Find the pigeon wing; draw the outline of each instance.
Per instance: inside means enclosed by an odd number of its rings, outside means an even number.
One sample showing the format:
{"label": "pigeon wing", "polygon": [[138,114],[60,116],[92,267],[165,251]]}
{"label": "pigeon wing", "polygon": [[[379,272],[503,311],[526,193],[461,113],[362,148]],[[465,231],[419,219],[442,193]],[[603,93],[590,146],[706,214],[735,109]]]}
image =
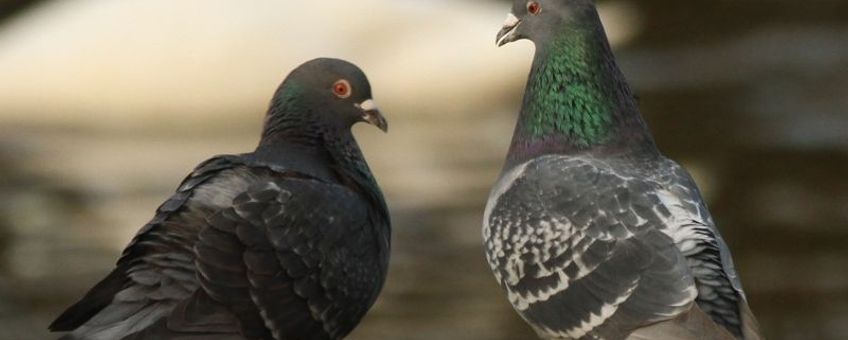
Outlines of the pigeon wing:
{"label": "pigeon wing", "polygon": [[84,297],[61,314],[49,327],[53,331],[74,331],[79,334],[104,332],[114,338],[131,333],[154,322],[180,300],[190,295],[196,287],[191,250],[198,229],[202,224],[202,216],[189,207],[196,188],[210,181],[223,171],[232,169],[240,164],[238,156],[218,156],[199,165],[181,184],[176,192],[158,208],[153,219],[141,229],[125,249],[114,270],[87,293]]}
{"label": "pigeon wing", "polygon": [[495,189],[487,208],[485,233],[487,256],[498,280],[507,290],[510,301],[523,317],[541,334],[548,337],[577,338],[600,336],[606,338],[620,338],[640,326],[670,319],[691,308],[697,293],[687,261],[676,246],[674,240],[662,231],[672,216],[656,192],[659,185],[636,176],[621,176],[602,162],[573,157],[545,156],[521,165],[505,176]]}
{"label": "pigeon wing", "polygon": [[677,246],[687,259],[688,265],[692,272],[699,293],[696,301],[700,308],[716,322],[729,330],[732,334],[748,339],[759,339],[759,325],[750,310],[739,278],[735,270],[730,251],[716,227],[696,184],[686,170],[674,161],[666,159],[663,168],[668,169],[667,175],[660,178],[663,188],[657,191],[662,202],[671,212],[671,217],[668,221],[666,231],[674,239]]}
{"label": "pigeon wing", "polygon": [[208,295],[227,306],[240,318],[244,335],[260,336],[267,330],[274,338],[321,339],[337,339],[350,332],[374,301],[383,281],[384,273],[378,262],[377,236],[372,230],[368,206],[359,195],[345,187],[307,179],[289,179],[255,184],[246,192],[235,199],[232,206],[209,217],[208,227],[201,232],[195,250],[200,284]]}

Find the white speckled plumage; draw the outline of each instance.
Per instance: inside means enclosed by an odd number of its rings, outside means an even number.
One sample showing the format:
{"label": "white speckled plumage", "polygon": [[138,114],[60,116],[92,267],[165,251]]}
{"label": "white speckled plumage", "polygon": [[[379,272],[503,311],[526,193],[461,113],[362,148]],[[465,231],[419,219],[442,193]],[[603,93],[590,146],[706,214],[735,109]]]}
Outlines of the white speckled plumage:
{"label": "white speckled plumage", "polygon": [[[720,312],[730,324],[740,324],[742,316],[738,311],[715,310],[720,307],[745,302],[726,248],[688,175],[673,161],[658,157],[656,164],[643,168],[627,158],[598,160],[592,156],[546,155],[507,169],[492,191],[486,208],[483,232],[488,260],[498,281],[504,286],[511,304],[543,336],[556,339],[616,338],[608,328],[637,319],[646,324],[673,319],[691,308],[697,301],[707,313]],[[584,314],[571,315],[575,322],[548,322],[533,314],[533,309],[546,304],[578,303],[581,298],[573,296],[558,302],[576,285],[586,285],[587,276],[596,281],[599,274],[604,278],[594,284],[609,285],[595,293],[608,295],[594,300],[596,305],[586,307]],[[629,274],[626,263],[616,271],[606,267],[615,261],[616,248],[628,242],[651,246],[634,248],[637,260],[641,255],[660,258]],[[642,279],[649,282],[664,280],[668,292],[651,292]],[[597,259],[595,246],[606,243],[613,245]],[[575,179],[588,176],[596,180],[592,183],[581,182]]]}

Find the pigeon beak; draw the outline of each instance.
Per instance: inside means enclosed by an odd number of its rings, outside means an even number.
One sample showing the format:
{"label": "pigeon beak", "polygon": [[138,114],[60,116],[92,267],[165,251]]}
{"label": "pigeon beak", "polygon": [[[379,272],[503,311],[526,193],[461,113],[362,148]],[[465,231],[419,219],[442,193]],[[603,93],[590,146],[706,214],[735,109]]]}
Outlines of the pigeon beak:
{"label": "pigeon beak", "polygon": [[515,41],[520,39],[520,36],[516,32],[517,29],[521,22],[513,13],[509,13],[505,21],[502,29],[498,33],[496,37],[496,43],[499,47],[504,45]]}
{"label": "pigeon beak", "polygon": [[362,120],[368,123],[377,127],[384,132],[388,132],[388,124],[385,118],[381,114],[377,106],[371,98],[360,103],[354,105],[362,111]]}

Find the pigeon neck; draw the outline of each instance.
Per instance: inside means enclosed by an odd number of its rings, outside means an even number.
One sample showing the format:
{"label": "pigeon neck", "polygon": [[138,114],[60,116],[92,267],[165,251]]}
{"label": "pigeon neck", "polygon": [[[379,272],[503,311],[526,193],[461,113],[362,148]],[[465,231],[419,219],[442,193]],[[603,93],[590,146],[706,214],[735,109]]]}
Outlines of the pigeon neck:
{"label": "pigeon neck", "polygon": [[595,149],[604,149],[613,152],[627,151],[634,148],[653,148],[653,142],[647,129],[639,114],[633,95],[615,61],[596,10],[592,10],[575,23],[568,25],[563,30],[542,39],[545,43],[537,43],[537,50],[526,88],[522,108],[512,142],[508,163],[517,164],[544,154],[570,154]]}
{"label": "pigeon neck", "polygon": [[374,178],[357,142],[349,132],[345,135],[327,140],[327,146],[341,176],[346,185],[356,188],[365,194],[377,204],[383,204],[383,197],[375,178]]}
{"label": "pigeon neck", "polygon": [[302,123],[290,124],[294,126],[288,127],[283,123],[277,123],[273,129],[265,129],[261,138],[258,148],[273,148],[279,145],[296,145],[302,148],[320,148],[323,144],[322,133],[318,127],[313,128],[308,125],[301,122]]}
{"label": "pigeon neck", "polygon": [[305,126],[298,129],[284,129],[278,130],[274,133],[264,135],[256,150],[255,154],[263,158],[289,164],[295,163],[313,167],[323,167],[333,174],[332,178],[340,178],[343,182],[352,177],[361,177],[361,172],[369,173],[367,166],[355,140],[349,131],[311,131]]}
{"label": "pigeon neck", "polygon": [[297,144],[306,147],[320,147],[322,143],[322,125],[310,120],[314,113],[306,109],[307,105],[303,101],[303,88],[295,83],[286,82],[280,87],[270,103],[270,107],[265,119],[262,135],[259,148],[281,144]]}
{"label": "pigeon neck", "polygon": [[[378,252],[386,255],[389,251],[390,243],[389,236],[391,232],[389,228],[390,224],[390,218],[383,194],[366,161],[357,143],[348,130],[341,138],[327,140],[329,150],[336,163],[342,184],[361,194],[376,207],[374,218],[376,218],[373,224],[377,229],[375,235],[378,235]],[[382,264],[384,274],[387,267],[387,262]]]}
{"label": "pigeon neck", "polygon": [[314,146],[309,146],[298,143],[292,143],[277,139],[274,143],[270,143],[264,138],[253,153],[257,160],[270,164],[284,164],[296,171],[311,173],[320,173],[325,175],[321,178],[333,178],[332,173],[326,165],[331,158],[330,154],[322,148]]}

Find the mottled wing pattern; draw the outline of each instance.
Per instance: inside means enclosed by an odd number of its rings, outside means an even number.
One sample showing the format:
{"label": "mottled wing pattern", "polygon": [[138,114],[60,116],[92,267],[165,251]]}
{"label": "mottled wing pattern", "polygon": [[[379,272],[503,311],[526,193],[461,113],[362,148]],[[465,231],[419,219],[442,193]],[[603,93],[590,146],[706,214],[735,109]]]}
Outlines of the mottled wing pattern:
{"label": "mottled wing pattern", "polygon": [[210,227],[201,232],[195,249],[201,285],[211,297],[231,307],[247,329],[256,324],[264,324],[275,339],[338,339],[351,331],[374,301],[382,284],[384,275],[375,235],[370,226],[368,207],[358,195],[344,187],[312,180],[291,178],[284,180],[255,184],[234,200],[233,206],[208,218]]}
{"label": "mottled wing pattern", "polygon": [[695,182],[685,169],[672,160],[666,160],[662,167],[668,169],[667,174],[660,179],[664,189],[660,191],[663,202],[672,212],[672,218],[668,227],[679,249],[686,257],[698,289],[697,303],[703,311],[736,336],[743,336],[747,339],[755,338],[759,332],[757,323],[748,307],[741,283],[735,270],[729,249],[714,224]]}
{"label": "mottled wing pattern", "polygon": [[509,300],[521,315],[545,338],[620,338],[639,326],[672,318],[690,308],[697,294],[687,261],[677,248],[673,239],[664,232],[672,213],[659,196],[659,185],[639,177],[619,175],[604,163],[590,159],[545,156],[519,166],[504,176],[494,189],[487,208],[484,232],[487,257],[497,279],[508,292]]}
{"label": "mottled wing pattern", "polygon": [[68,337],[83,337],[95,339],[116,339],[149,326],[168,313],[178,302],[191,294],[197,286],[195,278],[192,249],[197,232],[203,227],[202,219],[203,207],[190,204],[195,189],[239,164],[239,156],[220,156],[202,163],[182,183],[175,194],[159,207],[153,219],[142,228],[126,248],[113,271],[92,289],[78,302],[69,308],[50,325],[52,331],[73,331]]}

